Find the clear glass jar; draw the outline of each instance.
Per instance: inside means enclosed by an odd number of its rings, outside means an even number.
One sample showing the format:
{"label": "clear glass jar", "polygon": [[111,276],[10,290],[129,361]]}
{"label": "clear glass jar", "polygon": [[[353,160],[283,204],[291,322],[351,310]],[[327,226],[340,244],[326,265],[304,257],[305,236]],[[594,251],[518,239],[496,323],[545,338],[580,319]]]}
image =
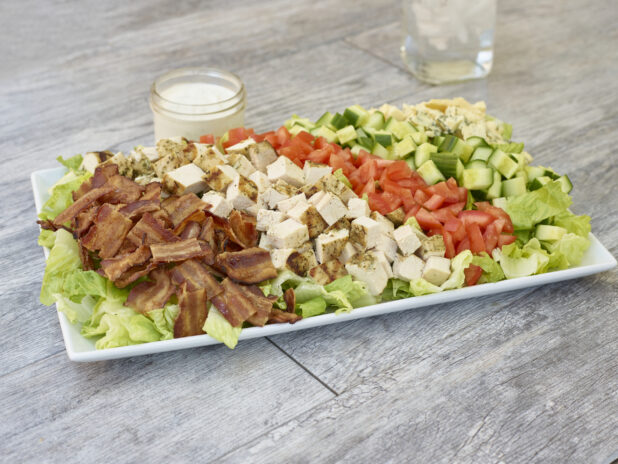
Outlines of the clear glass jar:
{"label": "clear glass jar", "polygon": [[490,72],[493,61],[493,47],[497,0],[402,0],[403,14],[401,56],[408,69],[419,79],[433,85],[486,77]]}
{"label": "clear glass jar", "polygon": [[211,134],[219,136],[231,128],[243,126],[246,101],[245,87],[239,77],[232,73],[214,68],[181,68],[167,73],[157,78],[151,86],[149,102],[153,113],[155,140],[177,136],[182,136],[190,140],[199,140],[200,135]]}

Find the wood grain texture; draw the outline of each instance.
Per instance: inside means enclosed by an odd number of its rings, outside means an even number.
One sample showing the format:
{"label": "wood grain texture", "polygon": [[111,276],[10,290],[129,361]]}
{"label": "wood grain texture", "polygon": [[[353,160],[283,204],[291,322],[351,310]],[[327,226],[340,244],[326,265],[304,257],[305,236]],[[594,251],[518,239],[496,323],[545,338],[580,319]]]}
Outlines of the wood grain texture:
{"label": "wood grain texture", "polygon": [[153,77],[171,68],[192,65],[218,66],[239,73],[248,87],[247,125],[262,131],[276,127],[293,112],[310,117],[356,103],[368,106],[456,96],[486,100],[491,113],[514,124],[514,138],[523,141],[539,163],[569,174],[575,185],[573,211],[592,215],[594,233],[614,255],[618,255],[618,211],[614,146],[618,145],[618,34],[615,1],[500,2],[494,70],[486,80],[435,88],[415,81],[405,70],[398,55],[400,3],[396,0],[264,2],[182,1],[0,1],[0,111],[0,151],[5,163],[0,174],[0,269],[0,409],[0,460],[8,462],[184,462],[195,460],[234,462],[608,462],[618,454],[618,272],[613,271],[589,278],[464,302],[400,313],[239,344],[235,351],[215,347],[88,365],[73,364],[66,358],[55,311],[37,302],[45,259],[35,244],[38,233],[28,176],[32,170],[54,166],[54,157],[95,149],[125,150],[152,141],[151,115],[146,98]]}

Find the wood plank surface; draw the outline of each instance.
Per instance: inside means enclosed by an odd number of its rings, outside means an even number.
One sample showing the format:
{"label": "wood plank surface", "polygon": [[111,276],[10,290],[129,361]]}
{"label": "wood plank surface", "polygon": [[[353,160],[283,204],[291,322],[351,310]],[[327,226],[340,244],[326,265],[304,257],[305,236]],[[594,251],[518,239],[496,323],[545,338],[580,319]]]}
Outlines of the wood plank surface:
{"label": "wood plank surface", "polygon": [[275,128],[294,112],[310,118],[357,103],[367,106],[458,96],[487,102],[490,113],[513,124],[515,139],[523,141],[538,163],[568,173],[575,186],[573,211],[593,216],[593,232],[615,257],[618,253],[618,196],[615,148],[618,144],[618,9],[612,0],[559,2],[543,1],[499,2],[495,67],[488,79],[435,88],[421,83],[407,73],[399,57],[399,0],[241,1],[23,1],[0,1],[0,111],[0,151],[5,162],[0,177],[0,269],[0,410],[0,462],[416,462],[512,463],[545,462],[607,463],[618,456],[618,272],[491,297],[410,311],[242,343],[233,351],[212,347],[96,364],[74,364],[67,359],[55,311],[37,302],[45,258],[35,243],[38,233],[29,181],[30,171],[55,165],[54,157],[97,149],[128,150],[137,143],[152,143],[152,119],[146,98],[154,76],[173,68],[192,65],[218,66],[240,74],[248,90],[247,125],[262,130]]}

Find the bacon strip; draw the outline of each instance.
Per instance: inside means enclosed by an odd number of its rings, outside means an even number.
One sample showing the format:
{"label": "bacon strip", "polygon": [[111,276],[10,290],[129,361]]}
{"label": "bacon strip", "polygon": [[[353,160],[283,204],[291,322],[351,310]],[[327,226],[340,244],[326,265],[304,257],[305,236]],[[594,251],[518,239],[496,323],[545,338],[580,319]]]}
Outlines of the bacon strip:
{"label": "bacon strip", "polygon": [[201,231],[201,227],[199,223],[194,221],[189,221],[186,226],[180,235],[180,239],[198,238]]}
{"label": "bacon strip", "polygon": [[125,204],[137,201],[141,196],[144,189],[143,187],[132,180],[119,174],[113,176],[108,179],[105,185],[108,186],[113,187],[113,191],[103,196],[101,199],[104,202],[116,204],[123,203]]}
{"label": "bacon strip", "polygon": [[158,243],[169,242],[174,242],[180,240],[172,232],[166,229],[149,213],[144,213],[141,219],[133,227],[127,235],[127,239],[132,243],[138,246],[142,244],[150,245]]}
{"label": "bacon strip", "polygon": [[148,274],[151,281],[147,282],[141,282],[131,289],[125,305],[130,307],[137,311],[144,313],[151,310],[164,307],[167,302],[174,292],[175,289],[166,270],[162,268],[157,268]]}
{"label": "bacon strip", "polygon": [[157,267],[154,263],[148,263],[147,264],[135,266],[129,269],[121,276],[113,283],[119,288],[123,288],[139,279],[147,274]]}
{"label": "bacon strip", "polygon": [[240,286],[244,294],[251,302],[256,309],[256,313],[249,317],[246,321],[256,326],[264,326],[268,320],[273,304],[274,300],[265,296],[258,286],[252,285],[254,286]]}
{"label": "bacon strip", "polygon": [[176,198],[172,201],[166,201],[162,203],[162,206],[169,215],[174,227],[177,228],[182,224],[184,220],[192,216],[195,212],[203,210],[206,205],[199,197],[192,193],[189,193]]}
{"label": "bacon strip", "polygon": [[68,221],[70,221],[94,202],[104,195],[112,191],[112,187],[107,186],[91,190],[76,201],[59,214],[53,221],[53,224],[58,227]]}
{"label": "bacon strip", "polygon": [[119,175],[119,169],[117,164],[113,163],[109,163],[107,164],[103,164],[96,167],[95,172],[91,180],[91,188],[95,189],[100,187],[104,185],[110,178],[114,176]]}
{"label": "bacon strip", "polygon": [[224,290],[222,294],[210,299],[215,306],[228,321],[232,326],[237,327],[241,326],[243,322],[257,312],[251,301],[246,297],[240,285],[232,282],[228,277],[221,282]]}
{"label": "bacon strip", "polygon": [[292,313],[273,308],[269,317],[268,322],[277,323],[284,323],[288,322],[292,324],[302,319],[302,316]]}
{"label": "bacon strip", "polygon": [[95,219],[98,212],[98,206],[94,205],[89,208],[79,213],[74,219],[74,232],[77,237],[83,236],[93,224]]}
{"label": "bacon strip", "polygon": [[99,254],[100,258],[105,259],[112,258],[120,248],[126,236],[133,225],[132,221],[121,214],[113,207],[108,204],[104,204],[99,209],[93,225],[83,239],[83,243],[86,248],[92,251],[99,250]]}
{"label": "bacon strip", "polygon": [[205,289],[200,289],[188,292],[186,284],[183,284],[178,295],[180,311],[174,325],[174,338],[178,338],[203,334],[203,327],[207,317],[208,312],[207,303],[207,293]]}
{"label": "bacon strip", "polygon": [[155,200],[160,203],[162,187],[161,183],[157,182],[151,182],[145,186],[140,200]]}
{"label": "bacon strip", "polygon": [[295,305],[296,299],[294,291],[294,289],[290,288],[285,291],[284,296],[284,300],[286,304],[286,311],[291,313],[295,312]]}
{"label": "bacon strip", "polygon": [[246,248],[256,247],[258,243],[258,232],[256,228],[256,219],[253,217],[233,209],[229,217],[229,223],[234,234],[240,245]]}
{"label": "bacon strip", "polygon": [[92,258],[88,250],[83,246],[81,237],[78,241],[78,246],[79,254],[83,269],[87,271],[90,270],[94,270],[94,263]]}
{"label": "bacon strip", "polygon": [[196,260],[190,259],[174,267],[171,271],[172,281],[177,285],[186,284],[189,291],[193,291],[202,288],[207,290],[208,299],[211,299],[221,294],[224,290],[220,283],[211,275],[205,267]]}
{"label": "bacon strip", "polygon": [[124,215],[133,220],[141,216],[146,213],[152,213],[160,210],[160,205],[158,200],[141,199],[128,204],[120,209],[119,212]]}
{"label": "bacon strip", "polygon": [[113,258],[105,259],[101,261],[101,267],[106,277],[111,280],[114,281],[130,268],[134,266],[145,264],[150,259],[151,255],[150,248],[145,245],[138,247],[134,252],[125,255],[117,256]]}
{"label": "bacon strip", "polygon": [[251,284],[260,282],[277,276],[277,272],[271,260],[270,253],[266,250],[259,248],[250,248],[236,252],[225,252],[216,256],[216,264],[222,267],[229,277],[239,282]]}
{"label": "bacon strip", "polygon": [[176,241],[178,242],[152,244],[151,249],[153,260],[156,263],[167,262],[165,263],[177,262],[198,257],[202,257],[204,254],[197,239],[191,237],[191,239]]}

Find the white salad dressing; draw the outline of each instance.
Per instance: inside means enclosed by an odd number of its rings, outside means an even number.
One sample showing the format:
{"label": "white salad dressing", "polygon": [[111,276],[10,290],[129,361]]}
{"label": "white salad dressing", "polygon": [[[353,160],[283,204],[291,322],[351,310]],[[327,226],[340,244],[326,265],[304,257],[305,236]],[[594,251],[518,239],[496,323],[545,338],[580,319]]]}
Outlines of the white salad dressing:
{"label": "white salad dressing", "polygon": [[150,104],[153,111],[155,140],[177,136],[183,136],[190,140],[199,140],[200,135],[209,134],[220,136],[231,128],[243,126],[244,122],[245,96],[244,86],[238,77],[224,71],[213,69],[185,68],[168,73],[158,78],[151,87]]}

